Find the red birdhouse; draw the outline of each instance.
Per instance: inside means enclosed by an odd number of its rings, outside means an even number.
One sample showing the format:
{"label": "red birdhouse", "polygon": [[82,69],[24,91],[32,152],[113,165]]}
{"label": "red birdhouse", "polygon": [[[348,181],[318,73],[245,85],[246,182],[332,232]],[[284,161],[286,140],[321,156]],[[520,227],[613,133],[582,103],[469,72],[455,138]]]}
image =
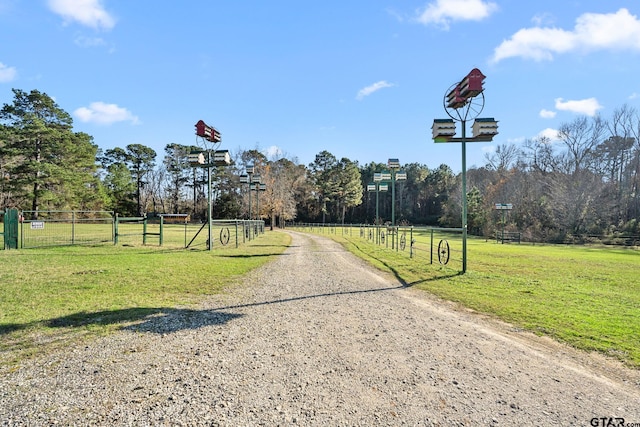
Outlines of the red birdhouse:
{"label": "red birdhouse", "polygon": [[466,99],[475,97],[483,91],[482,83],[486,77],[482,74],[480,70],[475,68],[458,84],[460,91],[460,96]]}
{"label": "red birdhouse", "polygon": [[461,94],[459,86],[456,86],[447,96],[447,107],[450,108],[457,109],[462,107],[466,104],[466,100]]}

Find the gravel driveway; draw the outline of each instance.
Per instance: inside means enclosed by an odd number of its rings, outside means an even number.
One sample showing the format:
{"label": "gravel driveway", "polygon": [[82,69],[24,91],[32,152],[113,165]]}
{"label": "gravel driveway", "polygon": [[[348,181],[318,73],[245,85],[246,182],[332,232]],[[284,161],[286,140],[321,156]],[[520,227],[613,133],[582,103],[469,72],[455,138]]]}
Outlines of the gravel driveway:
{"label": "gravel driveway", "polygon": [[292,244],[281,257],[248,275],[244,284],[231,288],[227,295],[211,297],[198,309],[179,309],[153,316],[110,336],[35,358],[16,369],[3,371],[0,383],[0,425],[219,425],[223,426],[288,425],[348,426],[404,425],[512,425],[542,426],[591,425],[594,417],[601,426],[611,418],[624,418],[627,424],[640,423],[640,374],[604,357],[582,353],[440,301],[414,289],[404,287],[392,277],[377,272],[328,239],[292,232]]}

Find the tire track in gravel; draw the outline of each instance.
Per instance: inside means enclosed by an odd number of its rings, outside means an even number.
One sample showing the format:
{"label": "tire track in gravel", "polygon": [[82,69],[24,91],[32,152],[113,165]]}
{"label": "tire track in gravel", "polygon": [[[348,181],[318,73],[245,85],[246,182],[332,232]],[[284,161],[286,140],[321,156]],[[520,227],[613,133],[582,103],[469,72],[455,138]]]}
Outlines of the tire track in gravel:
{"label": "tire track in gravel", "polygon": [[507,325],[458,308],[398,283],[391,275],[379,273],[329,239],[290,231],[293,245],[272,262],[247,275],[240,286],[230,288],[228,295],[212,297],[199,310],[177,311],[155,317],[92,344],[39,358],[4,376],[0,382],[0,419],[7,425],[89,424],[104,425],[337,425],[590,425],[591,418],[624,417],[627,423],[640,422],[640,375],[605,358],[581,353],[552,341],[515,331]]}

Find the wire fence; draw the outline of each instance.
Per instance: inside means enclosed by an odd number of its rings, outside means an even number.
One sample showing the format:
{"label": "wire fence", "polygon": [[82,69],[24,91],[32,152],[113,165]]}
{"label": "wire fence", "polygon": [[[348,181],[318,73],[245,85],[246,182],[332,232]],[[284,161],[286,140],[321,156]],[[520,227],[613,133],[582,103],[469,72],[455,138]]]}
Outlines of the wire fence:
{"label": "wire fence", "polygon": [[54,246],[113,243],[114,239],[114,219],[113,212],[104,211],[22,211],[20,217],[20,248],[30,248]]}
{"label": "wire fence", "polygon": [[[162,214],[146,217],[120,217],[111,211],[23,211],[20,214],[19,238],[20,248],[36,248],[56,246],[104,244],[125,245],[152,245],[192,249],[209,248],[209,241],[216,247],[236,247],[254,239],[265,232],[265,221],[249,220],[212,220],[210,233],[208,222],[194,223],[189,221],[190,217],[185,214]],[[5,220],[1,215],[0,220]]]}
{"label": "wire fence", "polygon": [[445,265],[454,269],[462,269],[462,228],[444,228],[421,226],[389,226],[354,224],[312,223],[297,223],[288,227],[296,230],[324,235],[333,235],[347,237],[351,239],[360,239],[368,244],[394,251],[400,254],[404,254],[418,262],[427,262],[431,264]]}
{"label": "wire fence", "polygon": [[[227,247],[237,247],[252,240],[265,233],[265,225],[263,220],[241,220],[233,219],[231,220],[212,220],[211,231],[211,240],[214,247],[220,246]],[[193,249],[208,248],[209,236],[208,222],[202,223],[164,224],[163,235],[163,245],[175,246],[180,245],[183,247]],[[159,224],[150,224],[151,229],[159,229]]]}

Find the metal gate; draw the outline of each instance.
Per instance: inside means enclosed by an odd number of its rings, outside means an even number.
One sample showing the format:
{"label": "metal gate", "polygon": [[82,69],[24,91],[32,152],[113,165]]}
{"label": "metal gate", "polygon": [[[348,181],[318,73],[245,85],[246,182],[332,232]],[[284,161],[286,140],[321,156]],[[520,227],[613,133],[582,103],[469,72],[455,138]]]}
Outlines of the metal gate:
{"label": "metal gate", "polygon": [[18,249],[18,235],[19,213],[17,209],[8,209],[4,212],[3,225],[3,237],[4,249]]}

